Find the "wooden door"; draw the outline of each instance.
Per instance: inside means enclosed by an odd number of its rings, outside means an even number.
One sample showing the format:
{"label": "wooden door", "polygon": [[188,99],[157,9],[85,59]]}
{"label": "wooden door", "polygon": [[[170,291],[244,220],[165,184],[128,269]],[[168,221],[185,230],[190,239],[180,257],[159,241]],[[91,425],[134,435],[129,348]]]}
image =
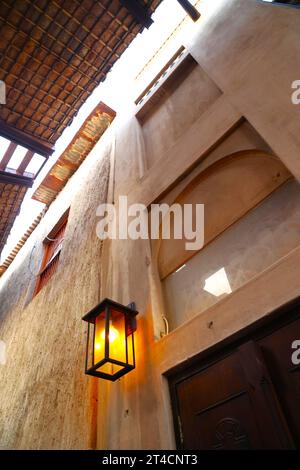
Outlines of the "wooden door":
{"label": "wooden door", "polygon": [[170,379],[174,414],[174,419],[178,440],[178,447],[184,449],[279,449],[300,448],[300,366],[293,366],[291,359],[292,352],[291,345],[295,339],[300,339],[300,320],[298,319],[273,331],[259,332],[231,347],[222,355],[202,363],[198,368],[194,366],[190,375],[186,371]]}

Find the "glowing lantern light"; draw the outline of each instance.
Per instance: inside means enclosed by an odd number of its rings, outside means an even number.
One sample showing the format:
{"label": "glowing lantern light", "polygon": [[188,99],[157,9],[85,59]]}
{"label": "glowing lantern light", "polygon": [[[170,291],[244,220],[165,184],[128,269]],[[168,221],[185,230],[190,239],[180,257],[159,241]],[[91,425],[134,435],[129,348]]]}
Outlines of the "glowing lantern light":
{"label": "glowing lantern light", "polygon": [[94,308],[81,319],[88,322],[87,345],[86,356],[85,373],[91,375],[112,381],[116,380],[131,370],[135,368],[134,333],[136,330],[136,318],[137,312],[133,304],[126,306],[105,298],[101,303]]}

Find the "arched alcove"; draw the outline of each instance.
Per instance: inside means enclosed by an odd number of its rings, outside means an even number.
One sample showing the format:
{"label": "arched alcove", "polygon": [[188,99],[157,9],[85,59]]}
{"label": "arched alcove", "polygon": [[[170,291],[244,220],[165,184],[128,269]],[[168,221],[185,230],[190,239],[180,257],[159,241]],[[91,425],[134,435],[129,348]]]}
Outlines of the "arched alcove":
{"label": "arched alcove", "polygon": [[[186,204],[204,204],[205,217],[204,224],[204,246],[209,243],[222,232],[242,217],[292,176],[277,157],[258,150],[250,150],[235,153],[225,157],[213,164],[194,178],[176,199],[173,203]],[[182,240],[161,240],[158,258],[158,266],[161,279],[163,279],[178,268],[188,259],[195,255],[194,251],[184,249],[187,241],[184,237]]]}
{"label": "arched alcove", "polygon": [[257,149],[235,153],[221,159],[197,175],[182,191],[173,202],[181,204],[205,204],[204,231],[204,246],[198,251],[186,251],[186,239],[178,240],[174,238],[159,240],[156,249],[156,261],[165,301],[165,312],[172,330],[196,314],[205,310],[228,294],[234,291],[267,268],[300,244],[300,186],[277,157]]}

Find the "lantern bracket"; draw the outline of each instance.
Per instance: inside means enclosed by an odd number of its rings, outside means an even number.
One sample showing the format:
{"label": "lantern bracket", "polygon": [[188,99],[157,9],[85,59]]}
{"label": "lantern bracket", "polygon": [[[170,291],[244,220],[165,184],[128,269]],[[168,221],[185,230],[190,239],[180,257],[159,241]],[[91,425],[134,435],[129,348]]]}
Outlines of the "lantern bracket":
{"label": "lantern bracket", "polygon": [[[130,320],[130,327],[129,332],[131,333],[137,330],[137,325],[136,316],[132,316]],[[135,302],[131,302],[126,306],[134,312],[136,312],[136,306]]]}
{"label": "lantern bracket", "polygon": [[135,302],[132,302],[128,304],[128,305],[126,306],[132,310],[136,311],[136,306]]}

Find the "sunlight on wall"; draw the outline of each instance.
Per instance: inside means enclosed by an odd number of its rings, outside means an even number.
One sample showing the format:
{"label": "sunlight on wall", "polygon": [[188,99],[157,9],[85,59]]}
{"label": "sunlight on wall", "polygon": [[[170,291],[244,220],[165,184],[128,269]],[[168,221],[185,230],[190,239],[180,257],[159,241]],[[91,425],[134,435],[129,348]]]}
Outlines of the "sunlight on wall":
{"label": "sunlight on wall", "polygon": [[6,363],[6,343],[4,341],[0,340],[0,365],[5,365]]}
{"label": "sunlight on wall", "polygon": [[207,292],[217,297],[224,294],[228,294],[232,292],[232,290],[225,270],[224,267],[223,267],[205,280],[205,283],[203,289]]}

